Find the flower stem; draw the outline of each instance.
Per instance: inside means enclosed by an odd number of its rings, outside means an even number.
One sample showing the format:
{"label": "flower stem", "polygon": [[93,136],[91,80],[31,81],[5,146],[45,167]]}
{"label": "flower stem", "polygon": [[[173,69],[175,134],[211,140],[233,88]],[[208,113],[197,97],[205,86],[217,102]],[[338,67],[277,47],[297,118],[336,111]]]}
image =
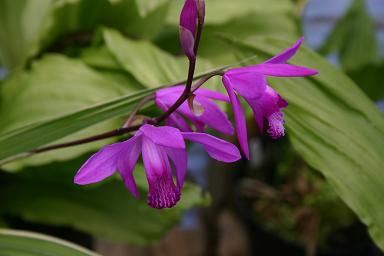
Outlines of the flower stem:
{"label": "flower stem", "polygon": [[[166,119],[174,112],[191,96],[192,92],[192,86],[196,64],[196,59],[190,59],[189,62],[188,76],[184,91],[183,92],[174,104],[164,113],[158,117],[153,120],[153,124],[158,124],[165,120]],[[203,24],[199,23],[198,24],[197,29],[194,46],[194,53],[196,57],[198,55],[197,54],[200,42],[203,26]]]}
{"label": "flower stem", "polygon": [[123,125],[122,128],[126,128],[131,126],[133,122],[134,121],[137,114],[140,110],[143,107],[149,102],[155,99],[155,94],[153,93],[143,98],[137,105],[131,113],[126,121]]}

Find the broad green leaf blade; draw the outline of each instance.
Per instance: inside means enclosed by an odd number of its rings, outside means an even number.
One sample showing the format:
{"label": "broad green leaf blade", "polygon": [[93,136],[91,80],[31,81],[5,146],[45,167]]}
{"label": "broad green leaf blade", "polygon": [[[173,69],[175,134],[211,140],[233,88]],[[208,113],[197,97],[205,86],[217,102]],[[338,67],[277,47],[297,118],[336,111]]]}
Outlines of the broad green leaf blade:
{"label": "broad green leaf blade", "polygon": [[151,38],[157,35],[161,29],[165,21],[168,9],[168,2],[161,3],[148,9],[145,17],[141,16],[135,0],[123,0],[119,1],[103,0],[64,0],[54,2],[50,11],[39,31],[36,42],[31,50],[31,56],[53,45],[57,39],[66,35],[82,33],[86,35],[103,25],[113,27],[121,30],[132,36],[143,38]]}
{"label": "broad green leaf blade", "polygon": [[[148,88],[162,84],[168,84],[185,79],[188,69],[188,62],[186,57],[175,57],[156,46],[149,41],[143,40],[133,40],[125,37],[118,31],[112,29],[104,28],[102,32],[105,45],[110,53],[126,72],[130,73],[134,78]],[[212,69],[212,65],[203,59],[199,58],[196,69],[196,73]],[[87,62],[93,65],[97,64],[97,62]]]}
{"label": "broad green leaf blade", "polygon": [[132,196],[118,177],[112,177],[102,183],[91,186],[78,186],[73,183],[73,178],[77,169],[86,161],[87,157],[82,157],[71,161],[24,169],[23,171],[13,174],[3,174],[2,179],[5,183],[0,189],[0,200],[2,204],[0,214],[10,216],[17,216],[27,221],[56,226],[69,226],[90,234],[101,239],[138,244],[145,244],[152,243],[162,238],[167,231],[178,222],[182,212],[194,206],[206,204],[209,199],[199,187],[188,183],[183,190],[181,201],[173,208],[160,210],[150,208],[146,203],[147,183],[142,165],[138,164],[135,169],[134,173],[141,196],[139,200]]}
{"label": "broad green leaf blade", "polygon": [[41,23],[49,9],[52,0],[29,1],[27,0],[4,0],[0,2],[0,61],[7,69],[13,69],[24,60],[27,55],[29,46],[33,41]]}
{"label": "broad green leaf blade", "polygon": [[157,48],[150,41],[136,41],[125,38],[122,34],[115,30],[109,29],[103,29],[103,36],[106,46],[124,69],[129,72],[139,81],[147,87],[152,87],[161,84],[165,84],[174,81],[182,80],[186,75],[187,67],[187,58],[177,59],[169,54]]}
{"label": "broad green leaf blade", "polygon": [[11,156],[31,150],[38,147],[58,140],[90,126],[112,118],[126,115],[134,106],[134,104],[141,100],[146,95],[147,95],[154,90],[147,89],[100,104],[56,118],[42,122],[35,123],[0,135],[0,146],[1,150],[0,155],[0,159],[4,159]]}
{"label": "broad green leaf blade", "polygon": [[[14,71],[1,87],[0,118],[0,130],[1,134],[26,126],[53,119],[111,99],[137,90],[137,85],[127,80],[125,83],[118,83],[106,78],[85,65],[80,61],[72,59],[59,55],[47,55],[42,59],[34,62],[31,68],[27,71]],[[102,144],[98,142],[71,149],[54,152],[48,154],[43,157],[37,157],[27,161],[31,164],[39,164],[55,160],[63,160],[71,158],[100,147]],[[114,129],[121,125],[121,120],[116,119],[111,121],[102,123],[93,127],[87,126],[83,126],[84,130],[65,139],[67,141]],[[17,148],[17,144],[21,145],[27,143],[32,145],[34,140],[45,139],[49,139],[49,132],[45,133],[35,134],[33,139],[30,138],[20,144],[17,142],[11,146],[4,146],[8,148]],[[73,120],[68,120],[68,124],[63,123],[61,129],[72,125]],[[64,133],[54,138],[57,140],[63,139]],[[2,148],[2,152],[7,151]]]}
{"label": "broad green leaf blade", "polygon": [[[282,78],[270,79],[270,83],[291,105],[285,110],[288,135],[296,149],[312,167],[322,172],[339,195],[367,226],[372,237],[379,247],[384,249],[384,206],[381,201],[384,194],[384,177],[383,173],[384,159],[384,117],[374,105],[351,80],[314,52],[303,47],[294,58],[293,63],[298,65],[310,67],[318,70],[320,75],[309,78],[286,79]],[[277,53],[289,45],[282,41],[270,38],[262,40],[252,39],[240,42],[236,40],[226,39],[239,47],[247,51],[255,52],[267,57]]]}
{"label": "broad green leaf blade", "polygon": [[90,251],[77,245],[71,243],[57,238],[45,235],[32,232],[11,230],[9,229],[0,229],[0,252],[2,256],[35,256],[44,255],[67,256],[97,256],[97,254]]}

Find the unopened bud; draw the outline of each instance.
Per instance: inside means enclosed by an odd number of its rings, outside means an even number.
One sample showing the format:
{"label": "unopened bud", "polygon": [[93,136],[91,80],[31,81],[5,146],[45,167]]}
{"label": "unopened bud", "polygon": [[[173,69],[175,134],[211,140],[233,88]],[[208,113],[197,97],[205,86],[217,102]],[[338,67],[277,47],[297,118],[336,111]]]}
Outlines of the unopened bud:
{"label": "unopened bud", "polygon": [[189,30],[184,27],[180,26],[180,43],[185,54],[190,60],[195,60],[196,58],[194,51],[194,46],[195,40],[193,35],[190,30]]}
{"label": "unopened bud", "polygon": [[199,24],[203,25],[204,24],[205,14],[205,0],[196,0],[197,2],[197,6],[198,18]]}

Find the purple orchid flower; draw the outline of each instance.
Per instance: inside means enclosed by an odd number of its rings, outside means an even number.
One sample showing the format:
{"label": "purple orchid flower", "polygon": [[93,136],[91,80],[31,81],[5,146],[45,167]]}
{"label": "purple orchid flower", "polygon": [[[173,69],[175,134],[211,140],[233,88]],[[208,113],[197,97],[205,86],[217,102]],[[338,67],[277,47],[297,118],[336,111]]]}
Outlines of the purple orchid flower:
{"label": "purple orchid flower", "polygon": [[[141,127],[132,138],[126,141],[105,146],[99,151],[88,159],[79,170],[74,179],[75,184],[84,185],[98,182],[112,175],[118,170],[127,188],[135,197],[139,197],[139,193],[133,175],[133,170],[141,152],[149,187],[149,191],[147,197],[147,202],[149,206],[159,209],[173,207],[179,200],[187,168],[187,160],[186,149],[184,139],[202,144],[210,156],[218,161],[227,162],[235,162],[241,158],[239,150],[233,144],[204,133],[182,132],[175,128],[166,126],[158,127],[146,124]],[[170,160],[172,161],[177,182],[177,186],[174,184]]]}
{"label": "purple orchid flower", "polygon": [[295,44],[281,53],[261,64],[245,67],[230,69],[223,75],[222,80],[230,98],[234,114],[236,131],[240,146],[245,155],[249,160],[249,153],[247,137],[246,122],[243,109],[237,95],[238,94],[243,97],[253,110],[255,121],[262,132],[264,128],[264,118],[269,122],[269,128],[267,131],[272,138],[276,139],[284,135],[284,116],[280,109],[287,107],[288,103],[275,91],[267,84],[266,76],[285,77],[298,77],[309,76],[319,74],[316,70],[304,67],[287,64],[285,63],[296,53],[303,41],[301,37]]}
{"label": "purple orchid flower", "polygon": [[[198,106],[202,109],[201,113],[194,113],[189,106],[187,102],[185,102],[173,113],[169,117],[166,121],[166,124],[170,126],[174,126],[185,132],[191,132],[192,130],[188,123],[184,120],[183,116],[189,119],[195,126],[199,132],[203,132],[206,125],[207,126],[224,134],[231,135],[234,133],[234,129],[225,112],[220,109],[213,101],[214,100],[229,102],[229,97],[221,93],[206,89],[200,88],[194,92],[193,104]],[[184,91],[185,86],[174,86],[156,91],[156,95],[155,102],[158,107],[164,111],[167,111],[177,100]]]}
{"label": "purple orchid flower", "polygon": [[195,39],[198,20],[202,25],[204,21],[205,11],[205,2],[202,0],[186,0],[182,9],[180,17],[180,27],[179,25],[180,33],[180,43],[185,54],[191,60],[195,60],[196,56],[194,50]]}

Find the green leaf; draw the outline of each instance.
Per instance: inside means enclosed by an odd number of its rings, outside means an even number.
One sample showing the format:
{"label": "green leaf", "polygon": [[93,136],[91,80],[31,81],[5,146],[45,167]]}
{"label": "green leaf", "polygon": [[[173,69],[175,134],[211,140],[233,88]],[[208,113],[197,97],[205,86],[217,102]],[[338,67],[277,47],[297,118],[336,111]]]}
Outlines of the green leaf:
{"label": "green leaf", "polygon": [[36,54],[52,45],[58,39],[66,35],[80,33],[87,35],[88,32],[95,31],[98,27],[103,25],[113,27],[121,30],[133,36],[143,38],[151,38],[157,35],[161,29],[165,21],[168,8],[168,1],[154,5],[147,6],[145,18],[141,16],[138,8],[142,11],[143,6],[137,7],[136,0],[122,0],[118,1],[100,0],[63,0],[54,2],[48,16],[44,21],[43,25],[39,31],[38,39],[31,51],[32,56]]}
{"label": "green leaf", "polygon": [[[372,237],[379,247],[384,249],[384,206],[381,201],[384,194],[384,177],[382,173],[384,162],[384,117],[375,106],[350,79],[314,52],[306,48],[302,48],[294,58],[293,64],[314,68],[320,72],[318,76],[307,78],[286,79],[278,78],[270,79],[271,84],[291,105],[285,110],[286,118],[287,133],[295,148],[312,167],[320,171],[327,179],[338,194],[367,226]],[[253,39],[242,41],[228,39],[232,44],[245,50],[260,54],[266,58],[281,51],[289,45],[285,41],[269,38],[257,40]]]}
{"label": "green leaf", "polygon": [[177,59],[171,55],[157,48],[148,41],[134,41],[126,38],[117,31],[109,29],[103,29],[103,38],[108,49],[124,69],[129,72],[139,81],[147,87],[152,87],[158,85],[180,80],[185,77],[188,66],[187,65],[187,58]]}
{"label": "green leaf", "polygon": [[[295,18],[293,15],[284,13],[273,15],[263,12],[236,17],[229,21],[222,24],[218,24],[206,25],[204,28],[204,37],[203,35],[199,54],[204,57],[215,62],[213,63],[233,62],[236,58],[235,53],[227,50],[228,45],[220,39],[219,34],[227,34],[237,38],[238,39],[245,39],[252,36],[272,36],[284,39],[294,39],[299,37],[299,28]],[[232,8],[237,8],[237,5]]]}
{"label": "green leaf", "polygon": [[178,222],[183,211],[197,205],[207,204],[209,197],[203,195],[200,188],[188,183],[183,190],[181,201],[173,208],[160,211],[149,207],[146,203],[147,182],[145,176],[144,170],[141,164],[137,165],[134,172],[141,195],[140,200],[134,198],[124,186],[123,182],[117,177],[110,178],[101,184],[83,187],[73,184],[73,177],[76,171],[86,159],[86,156],[69,162],[52,164],[24,170],[15,174],[3,174],[2,181],[5,181],[0,190],[0,200],[2,204],[0,213],[9,216],[18,216],[27,221],[54,226],[69,226],[90,234],[99,238],[120,242],[127,242],[137,244],[147,244],[159,240],[174,225]]}
{"label": "green leaf", "polygon": [[343,68],[348,71],[356,69],[368,64],[376,63],[379,58],[379,54],[378,43],[376,38],[375,25],[367,10],[366,3],[364,0],[355,0],[346,14],[337,24],[324,43],[320,50],[321,53],[326,54],[338,51]]}
{"label": "green leaf", "polygon": [[33,41],[40,25],[42,21],[49,9],[52,0],[29,1],[27,0],[2,0],[0,3],[0,61],[7,69],[13,69],[24,60],[27,55],[29,46]]}
{"label": "green leaf", "polygon": [[[47,55],[42,59],[35,62],[30,70],[13,72],[1,87],[0,118],[1,122],[0,131],[3,135],[12,130],[16,130],[21,127],[37,124],[45,121],[55,119],[59,116],[69,114],[80,109],[100,103],[127,93],[137,91],[136,84],[130,89],[129,80],[124,83],[116,83],[99,74],[79,61],[67,58],[60,55]],[[120,125],[122,121],[117,119],[91,127],[92,123],[87,125],[73,124],[74,120],[67,119],[66,123],[60,122],[63,126],[59,128],[52,126],[44,127],[47,129],[52,128],[50,132],[32,133],[35,138],[22,142],[23,136],[17,141],[0,146],[5,154],[9,150],[14,152],[27,144],[34,145],[34,141],[40,140],[50,142],[61,139],[70,133],[63,134],[58,131],[76,126],[86,128],[78,133],[63,139],[71,140],[97,133],[114,129]],[[58,152],[53,152],[43,157],[35,157],[27,162],[31,164],[38,164],[55,160],[65,160],[99,147],[103,144],[98,142],[72,149],[62,150]],[[2,138],[11,138],[6,135]],[[15,136],[21,135],[17,132]]]}
{"label": "green leaf", "polygon": [[[105,45],[111,54],[115,59],[123,68],[127,72],[131,74],[134,78],[145,86],[150,88],[162,84],[172,84],[173,82],[182,80],[186,78],[188,67],[188,62],[186,57],[176,57],[162,50],[149,41],[141,40],[133,40],[125,37],[119,32],[115,30],[104,28],[102,33]],[[196,69],[196,73],[212,69],[212,65],[203,59],[199,59]]]}
{"label": "green leaf", "polygon": [[165,3],[169,2],[169,0],[135,0],[140,14],[143,17],[147,16],[148,14],[149,13],[158,7],[164,4]]}
{"label": "green leaf", "polygon": [[69,255],[74,256],[96,256],[97,254],[90,251],[77,245],[71,243],[57,238],[45,235],[32,232],[11,230],[9,229],[0,229],[0,247],[1,255],[8,256],[23,256],[44,255],[67,256]]}

